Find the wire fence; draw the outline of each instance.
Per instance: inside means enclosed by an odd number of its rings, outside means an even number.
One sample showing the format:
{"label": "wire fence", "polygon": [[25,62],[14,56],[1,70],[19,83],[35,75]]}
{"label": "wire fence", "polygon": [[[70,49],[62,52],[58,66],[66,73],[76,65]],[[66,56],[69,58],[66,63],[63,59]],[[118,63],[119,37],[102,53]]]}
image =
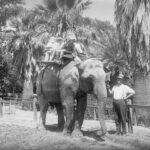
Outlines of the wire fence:
{"label": "wire fence", "polygon": [[[15,110],[18,109],[29,110],[33,111],[33,116],[34,120],[37,120],[37,111],[39,111],[39,109],[36,95],[34,95],[29,99],[22,99],[21,97],[11,96],[4,97],[2,98],[4,99],[0,98],[0,117],[3,117],[3,115],[8,114],[15,114]],[[85,114],[85,119],[92,120],[97,120],[98,118],[98,113],[97,102],[95,98],[91,95],[88,95],[87,108]],[[138,119],[139,119],[137,115],[135,110],[138,109],[149,109],[150,107],[150,105],[142,105],[132,104],[128,104],[128,109],[132,110],[129,113],[132,123],[137,125],[138,123]],[[106,103],[104,110],[105,114],[105,119],[109,119],[113,120],[114,118],[114,114],[112,105],[112,101],[110,100],[109,99]],[[54,110],[50,110],[52,111],[56,111],[55,108]]]}
{"label": "wire fence", "polygon": [[[20,97],[12,96],[3,97],[3,98],[4,99],[0,98],[0,115],[1,117],[6,114],[15,114],[15,109],[31,110],[32,111],[33,111],[35,115],[37,110],[38,111],[39,111],[39,107],[37,103],[38,103],[37,100],[36,95],[34,95],[29,99],[24,99]],[[96,120],[98,119],[97,102],[94,98],[95,97],[88,96],[87,107],[85,114],[85,119],[92,120]],[[108,105],[106,105],[105,109],[106,119],[108,119],[112,118],[113,113],[112,110],[112,106]],[[52,111],[56,111],[55,109],[53,110],[49,110]]]}

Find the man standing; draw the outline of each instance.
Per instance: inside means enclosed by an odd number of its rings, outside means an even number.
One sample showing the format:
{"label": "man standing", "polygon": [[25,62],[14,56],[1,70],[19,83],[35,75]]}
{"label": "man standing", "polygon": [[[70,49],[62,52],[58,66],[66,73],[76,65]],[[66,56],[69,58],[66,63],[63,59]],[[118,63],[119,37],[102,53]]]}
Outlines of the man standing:
{"label": "man standing", "polygon": [[[112,95],[113,97],[113,106],[115,114],[115,120],[117,132],[117,134],[126,134],[126,111],[127,107],[126,104],[126,100],[132,97],[135,93],[135,91],[128,86],[123,84],[122,82],[124,77],[123,74],[119,74],[118,78],[117,76],[117,81],[115,87],[114,85],[112,89],[110,89],[108,85],[107,87],[108,89],[108,93]],[[121,127],[122,125],[122,129],[121,131]]]}

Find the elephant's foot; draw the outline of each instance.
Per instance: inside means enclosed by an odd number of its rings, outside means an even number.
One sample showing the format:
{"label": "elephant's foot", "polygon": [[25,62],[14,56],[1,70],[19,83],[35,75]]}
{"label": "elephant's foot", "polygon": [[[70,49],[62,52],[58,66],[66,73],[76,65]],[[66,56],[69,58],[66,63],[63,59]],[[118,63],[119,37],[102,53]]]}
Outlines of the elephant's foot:
{"label": "elephant's foot", "polygon": [[108,130],[99,130],[98,132],[97,130],[97,135],[102,137],[102,136],[106,135],[107,131]]}
{"label": "elephant's foot", "polygon": [[37,127],[38,130],[45,131],[46,129],[44,125],[43,124],[39,124]]}
{"label": "elephant's foot", "polygon": [[64,128],[62,133],[64,136],[68,136],[71,135],[71,132],[67,129]]}
{"label": "elephant's foot", "polygon": [[83,135],[83,133],[78,129],[74,129],[73,133],[72,134],[73,136],[78,137],[82,137]]}
{"label": "elephant's foot", "polygon": [[58,131],[63,131],[64,127],[64,125],[58,125]]}
{"label": "elephant's foot", "polygon": [[58,121],[58,129],[59,131],[63,131],[65,122],[64,123],[64,119],[63,121]]}

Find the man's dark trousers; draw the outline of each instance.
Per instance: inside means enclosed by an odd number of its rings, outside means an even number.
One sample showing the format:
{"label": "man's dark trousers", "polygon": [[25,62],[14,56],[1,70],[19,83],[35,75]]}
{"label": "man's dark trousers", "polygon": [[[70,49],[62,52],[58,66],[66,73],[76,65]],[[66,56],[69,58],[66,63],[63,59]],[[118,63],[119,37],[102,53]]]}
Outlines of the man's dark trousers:
{"label": "man's dark trousers", "polygon": [[115,114],[115,121],[118,135],[119,134],[121,134],[121,125],[122,127],[122,134],[125,134],[126,132],[126,111],[127,107],[125,102],[126,101],[122,99],[118,100],[115,100],[114,98],[113,102],[113,106]]}

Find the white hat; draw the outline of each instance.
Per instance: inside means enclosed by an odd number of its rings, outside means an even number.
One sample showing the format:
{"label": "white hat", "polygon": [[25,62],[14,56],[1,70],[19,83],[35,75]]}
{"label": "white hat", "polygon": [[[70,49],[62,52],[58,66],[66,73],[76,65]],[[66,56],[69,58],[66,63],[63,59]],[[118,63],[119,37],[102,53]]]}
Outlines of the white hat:
{"label": "white hat", "polygon": [[123,74],[119,74],[117,78],[118,79],[123,79],[124,77],[124,75]]}

